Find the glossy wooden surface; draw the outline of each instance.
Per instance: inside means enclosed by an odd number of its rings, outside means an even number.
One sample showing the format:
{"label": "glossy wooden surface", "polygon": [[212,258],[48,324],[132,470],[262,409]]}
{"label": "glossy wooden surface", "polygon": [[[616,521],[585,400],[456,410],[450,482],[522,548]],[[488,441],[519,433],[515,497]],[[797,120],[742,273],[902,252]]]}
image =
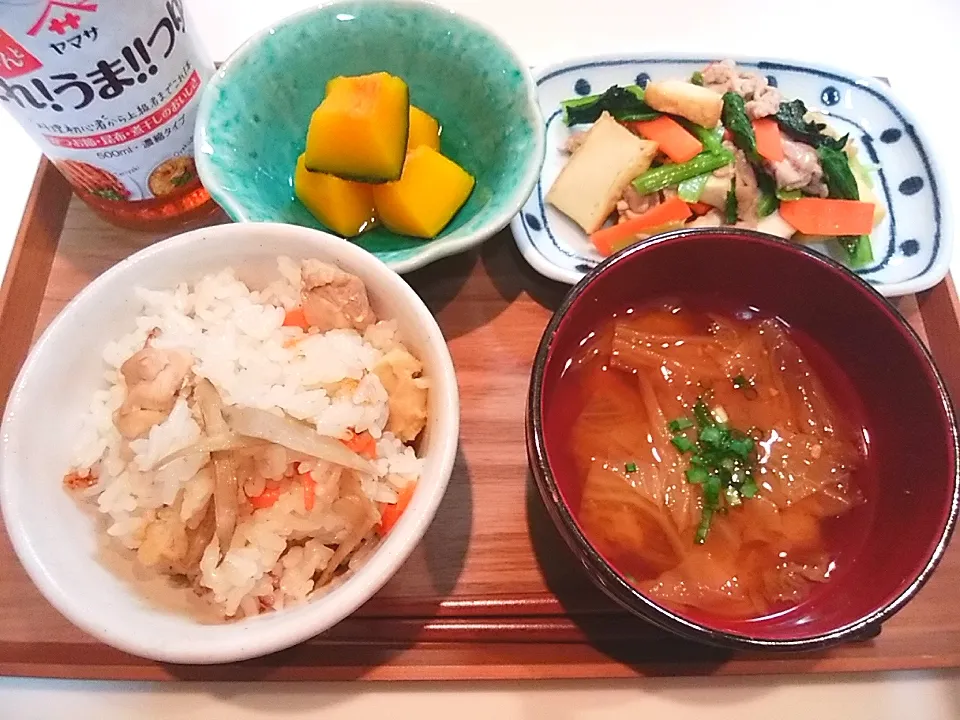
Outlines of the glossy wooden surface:
{"label": "glossy wooden surface", "polygon": [[[102,645],[69,624],[37,592],[17,562],[5,534],[0,535],[0,673],[64,677],[147,679],[428,679],[618,677],[645,674],[828,672],[960,666],[960,604],[955,601],[960,579],[960,551],[953,545],[930,582],[874,639],[811,655],[754,656],[730,653],[681,642],[622,612],[591,585],[555,532],[540,503],[527,468],[523,442],[523,410],[531,363],[541,332],[567,288],[545,280],[527,267],[506,230],[476,252],[437,263],[407,278],[434,311],[449,342],[460,381],[462,409],[461,445],[450,488],[424,541],[390,583],[361,610],[328,633],[285,652],[228,667],[178,667],[143,661]],[[25,249],[13,260],[2,292],[0,378],[7,382],[23,358],[16,350],[38,334],[70,298],[105,268],[158,238],[108,227],[75,200],[67,206],[55,179],[41,178],[37,185],[54,189],[40,198],[22,232]],[[922,295],[898,300],[899,308],[930,342],[956,397],[960,392],[960,325],[953,285],[945,283]],[[48,231],[65,210],[67,218],[42,296],[10,294],[16,283],[35,284],[49,271]]]}

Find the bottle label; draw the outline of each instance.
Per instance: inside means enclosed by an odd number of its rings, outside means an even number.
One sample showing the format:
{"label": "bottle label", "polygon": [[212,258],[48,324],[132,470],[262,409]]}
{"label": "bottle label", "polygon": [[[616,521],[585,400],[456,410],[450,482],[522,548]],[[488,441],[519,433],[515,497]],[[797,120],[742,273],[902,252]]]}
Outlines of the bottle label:
{"label": "bottle label", "polygon": [[7,109],[37,142],[73,186],[104,199],[123,202],[167,198],[198,187],[193,148],[194,123],[200,90],[212,72],[212,65],[202,57],[189,36],[182,0],[0,0],[0,107]]}

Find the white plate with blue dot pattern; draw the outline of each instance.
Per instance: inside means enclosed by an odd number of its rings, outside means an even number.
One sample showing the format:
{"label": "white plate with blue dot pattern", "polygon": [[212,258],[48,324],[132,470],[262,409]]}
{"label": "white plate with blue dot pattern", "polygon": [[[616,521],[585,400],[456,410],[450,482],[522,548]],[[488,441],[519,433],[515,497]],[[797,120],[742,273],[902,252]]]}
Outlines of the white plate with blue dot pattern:
{"label": "white plate with blue dot pattern", "polygon": [[[882,82],[820,66],[733,56],[739,66],[764,74],[788,99],[801,98],[810,109],[825,114],[831,126],[855,139],[864,161],[876,165],[875,188],[888,213],[871,235],[875,262],[855,271],[888,297],[924,291],[944,278],[949,269],[953,238],[952,216],[945,199],[944,177],[927,139],[910,114]],[[644,84],[651,79],[685,78],[714,59],[701,57],[632,55],[577,58],[537,70],[535,74],[540,108],[546,124],[547,147],[545,162],[536,188],[512,222],[512,231],[523,256],[537,271],[552,279],[574,284],[602,259],[580,228],[543,200],[567,159],[561,149],[569,132],[561,119],[561,100],[601,92],[613,85]],[[843,261],[831,243],[812,247]]]}

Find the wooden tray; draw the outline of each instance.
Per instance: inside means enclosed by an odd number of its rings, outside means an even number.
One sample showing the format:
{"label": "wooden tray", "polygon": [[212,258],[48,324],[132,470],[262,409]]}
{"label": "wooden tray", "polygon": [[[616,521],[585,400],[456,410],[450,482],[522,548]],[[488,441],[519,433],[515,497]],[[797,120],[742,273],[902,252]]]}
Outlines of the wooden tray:
{"label": "wooden tray", "polygon": [[[5,534],[0,533],[0,674],[121,679],[435,679],[621,677],[648,674],[831,672],[960,666],[960,605],[954,598],[960,582],[960,550],[951,546],[934,577],[909,606],[884,626],[879,637],[816,654],[764,656],[725,652],[680,641],[623,612],[592,586],[553,529],[529,476],[523,442],[523,411],[531,364],[543,327],[568,288],[537,276],[523,261],[506,231],[475,252],[438,262],[408,278],[437,316],[453,354],[462,393],[461,447],[447,494],[424,540],[395,577],[362,609],[329,632],[288,651],[231,666],[173,666],[142,660],[106,647],[70,625],[36,591],[15,558]],[[71,196],[65,182],[48,163],[40,168],[0,295],[0,399],[5,397],[30,344],[68,300],[100,272],[158,237],[110,228]],[[949,279],[929,292],[898,300],[897,306],[928,341],[956,397],[960,397],[960,323],[956,293]]]}

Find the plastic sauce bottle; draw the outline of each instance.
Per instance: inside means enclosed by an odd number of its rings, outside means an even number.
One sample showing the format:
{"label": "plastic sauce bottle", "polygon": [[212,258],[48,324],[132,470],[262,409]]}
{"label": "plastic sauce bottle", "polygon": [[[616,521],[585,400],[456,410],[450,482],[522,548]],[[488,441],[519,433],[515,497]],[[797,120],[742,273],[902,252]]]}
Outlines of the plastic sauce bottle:
{"label": "plastic sauce bottle", "polygon": [[0,103],[34,139],[85,202],[108,222],[133,229],[160,230],[181,228],[214,216],[219,210],[199,181],[193,155],[194,124],[201,90],[213,72],[213,66],[193,41],[182,0],[0,0]]}

